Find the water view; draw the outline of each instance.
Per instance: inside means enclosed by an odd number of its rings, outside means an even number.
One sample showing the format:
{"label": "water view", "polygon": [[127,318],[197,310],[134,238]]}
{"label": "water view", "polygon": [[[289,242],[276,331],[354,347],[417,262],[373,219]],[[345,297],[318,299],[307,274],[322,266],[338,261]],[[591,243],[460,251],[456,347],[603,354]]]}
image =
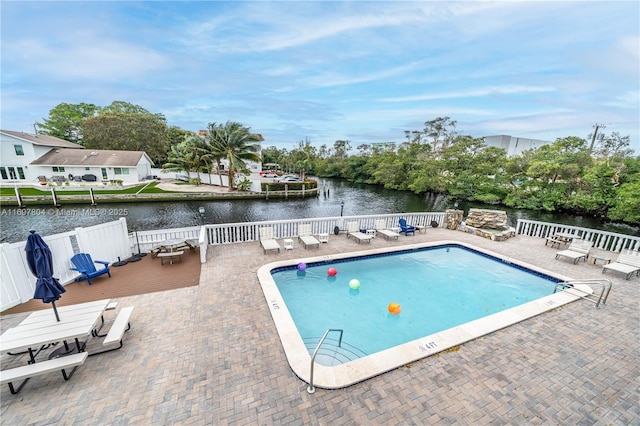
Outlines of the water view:
{"label": "water view", "polygon": [[[317,198],[282,200],[245,200],[141,203],[100,203],[96,206],[86,205],[65,206],[58,208],[44,205],[30,206],[24,210],[14,207],[0,208],[1,241],[6,243],[25,240],[30,229],[35,229],[44,236],[72,230],[77,227],[84,227],[115,220],[125,216],[130,231],[197,226],[202,222],[197,209],[205,207],[204,223],[228,223],[320,217],[327,217],[406,212],[439,211],[454,207],[455,201],[441,195],[427,194],[418,195],[413,193],[390,190],[369,185],[351,183],[337,179],[318,179],[321,188],[326,189]],[[468,213],[469,208],[484,208],[506,210],[510,226],[515,225],[518,219],[529,219],[598,229],[631,235],[640,236],[640,229],[621,224],[605,223],[597,218],[509,209],[498,206],[489,206],[478,203],[460,203],[458,207]]]}

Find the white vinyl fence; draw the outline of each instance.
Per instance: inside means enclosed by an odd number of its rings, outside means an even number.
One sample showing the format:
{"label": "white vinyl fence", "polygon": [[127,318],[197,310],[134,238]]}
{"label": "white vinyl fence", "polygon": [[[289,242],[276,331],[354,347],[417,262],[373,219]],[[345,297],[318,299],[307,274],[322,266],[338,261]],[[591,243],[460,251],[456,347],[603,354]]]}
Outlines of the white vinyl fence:
{"label": "white vinyl fence", "polygon": [[325,233],[332,234],[337,227],[340,233],[346,231],[346,222],[357,221],[361,229],[375,229],[375,220],[384,220],[387,228],[399,228],[398,222],[400,218],[405,218],[408,224],[419,226],[435,226],[440,227],[444,226],[445,213],[439,212],[423,213],[407,213],[372,215],[316,218],[235,223],[210,225],[205,225],[203,230],[207,235],[201,235],[200,243],[201,262],[206,262],[206,245],[228,244],[253,241],[259,241],[259,227],[272,226],[274,230],[274,234],[277,239],[297,237],[299,224],[311,224],[313,234]]}
{"label": "white vinyl fence", "polygon": [[566,233],[575,235],[578,238],[594,242],[594,248],[615,252],[619,252],[622,250],[640,250],[640,237],[633,236],[586,228],[559,224],[520,219],[517,221],[516,232],[518,234],[541,238],[545,238],[550,237],[557,233]]}
{"label": "white vinyl fence", "polygon": [[168,240],[180,239],[181,240],[192,240],[194,244],[198,241],[200,234],[201,226],[193,226],[191,227],[166,229],[162,230],[142,231],[133,231],[130,235],[130,243],[133,248],[133,253],[146,253]]}
{"label": "white vinyl fence", "polygon": [[[70,259],[75,253],[89,253],[93,259],[114,262],[121,258],[127,258],[131,256],[132,250],[128,236],[126,220],[122,218],[116,221],[85,228],[77,228],[73,231],[49,236],[42,236],[52,251],[54,264],[54,277],[58,278],[64,286],[80,275],[75,271],[69,270],[72,266]],[[4,310],[32,299],[35,289],[36,279],[31,272],[26,261],[25,241],[20,242],[0,244],[0,311]]]}

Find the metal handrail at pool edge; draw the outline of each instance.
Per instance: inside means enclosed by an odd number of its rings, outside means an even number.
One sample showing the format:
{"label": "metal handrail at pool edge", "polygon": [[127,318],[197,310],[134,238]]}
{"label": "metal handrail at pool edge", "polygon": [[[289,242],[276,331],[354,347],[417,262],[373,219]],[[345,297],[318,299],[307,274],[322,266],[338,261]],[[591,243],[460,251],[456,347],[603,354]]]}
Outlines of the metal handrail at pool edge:
{"label": "metal handrail at pool edge", "polygon": [[343,334],[343,329],[327,329],[324,334],[321,338],[312,355],[310,365],[310,376],[309,385],[306,391],[310,394],[313,394],[315,392],[315,388],[313,385],[314,365],[316,356],[321,346],[330,332],[335,331],[340,333],[340,337],[338,343],[338,347],[341,347],[341,345]]}
{"label": "metal handrail at pool edge", "polygon": [[[611,281],[607,279],[583,279],[577,280],[564,281],[556,284],[554,291],[555,294],[559,288],[566,289],[570,289],[582,293],[582,295],[578,294],[577,296],[586,300],[589,300],[595,303],[595,307],[598,308],[600,304],[605,305],[607,299],[612,287]],[[575,284],[599,284],[602,286],[600,294],[597,298],[591,293],[585,292],[575,287]]]}

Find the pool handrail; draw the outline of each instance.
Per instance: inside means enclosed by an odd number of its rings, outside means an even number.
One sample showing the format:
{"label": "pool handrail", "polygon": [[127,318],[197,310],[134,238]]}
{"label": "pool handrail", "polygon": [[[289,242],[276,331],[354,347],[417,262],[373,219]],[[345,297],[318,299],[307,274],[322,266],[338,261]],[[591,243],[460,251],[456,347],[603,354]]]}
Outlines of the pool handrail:
{"label": "pool handrail", "polygon": [[[599,308],[600,304],[605,305],[612,286],[610,279],[579,279],[577,280],[564,281],[556,284],[554,291],[555,294],[558,288],[569,289],[583,294],[577,296],[595,303],[595,307]],[[602,288],[599,296],[596,297],[593,293],[587,293],[575,287],[575,284],[597,284],[597,283],[601,284]]]}
{"label": "pool handrail", "polygon": [[338,343],[338,347],[341,347],[342,338],[343,334],[343,329],[327,329],[321,338],[312,355],[310,365],[310,376],[309,385],[306,391],[310,394],[313,394],[315,391],[315,387],[313,386],[313,382],[314,366],[315,358],[321,346],[329,333],[333,331],[336,331],[340,333],[340,337]]}

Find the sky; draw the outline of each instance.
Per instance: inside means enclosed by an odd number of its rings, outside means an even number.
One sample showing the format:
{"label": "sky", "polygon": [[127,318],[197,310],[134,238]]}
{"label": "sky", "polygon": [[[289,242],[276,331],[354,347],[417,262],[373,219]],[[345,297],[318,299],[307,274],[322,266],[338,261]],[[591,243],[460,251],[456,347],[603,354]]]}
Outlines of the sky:
{"label": "sky", "polygon": [[353,148],[365,143],[406,141],[405,130],[422,130],[426,121],[445,116],[457,121],[457,133],[477,137],[502,134],[551,141],[572,135],[588,139],[596,123],[606,126],[599,131],[630,137],[631,147],[640,153],[640,1],[451,1],[198,1],[194,2],[124,1],[1,1],[1,84],[0,128],[34,133],[34,122],[43,122],[56,105],[86,103],[104,106],[121,100],[164,115],[169,125],[193,131],[207,128],[209,123],[239,122],[264,136],[263,146],[293,149],[303,140],[330,147],[338,140],[348,140]]}

